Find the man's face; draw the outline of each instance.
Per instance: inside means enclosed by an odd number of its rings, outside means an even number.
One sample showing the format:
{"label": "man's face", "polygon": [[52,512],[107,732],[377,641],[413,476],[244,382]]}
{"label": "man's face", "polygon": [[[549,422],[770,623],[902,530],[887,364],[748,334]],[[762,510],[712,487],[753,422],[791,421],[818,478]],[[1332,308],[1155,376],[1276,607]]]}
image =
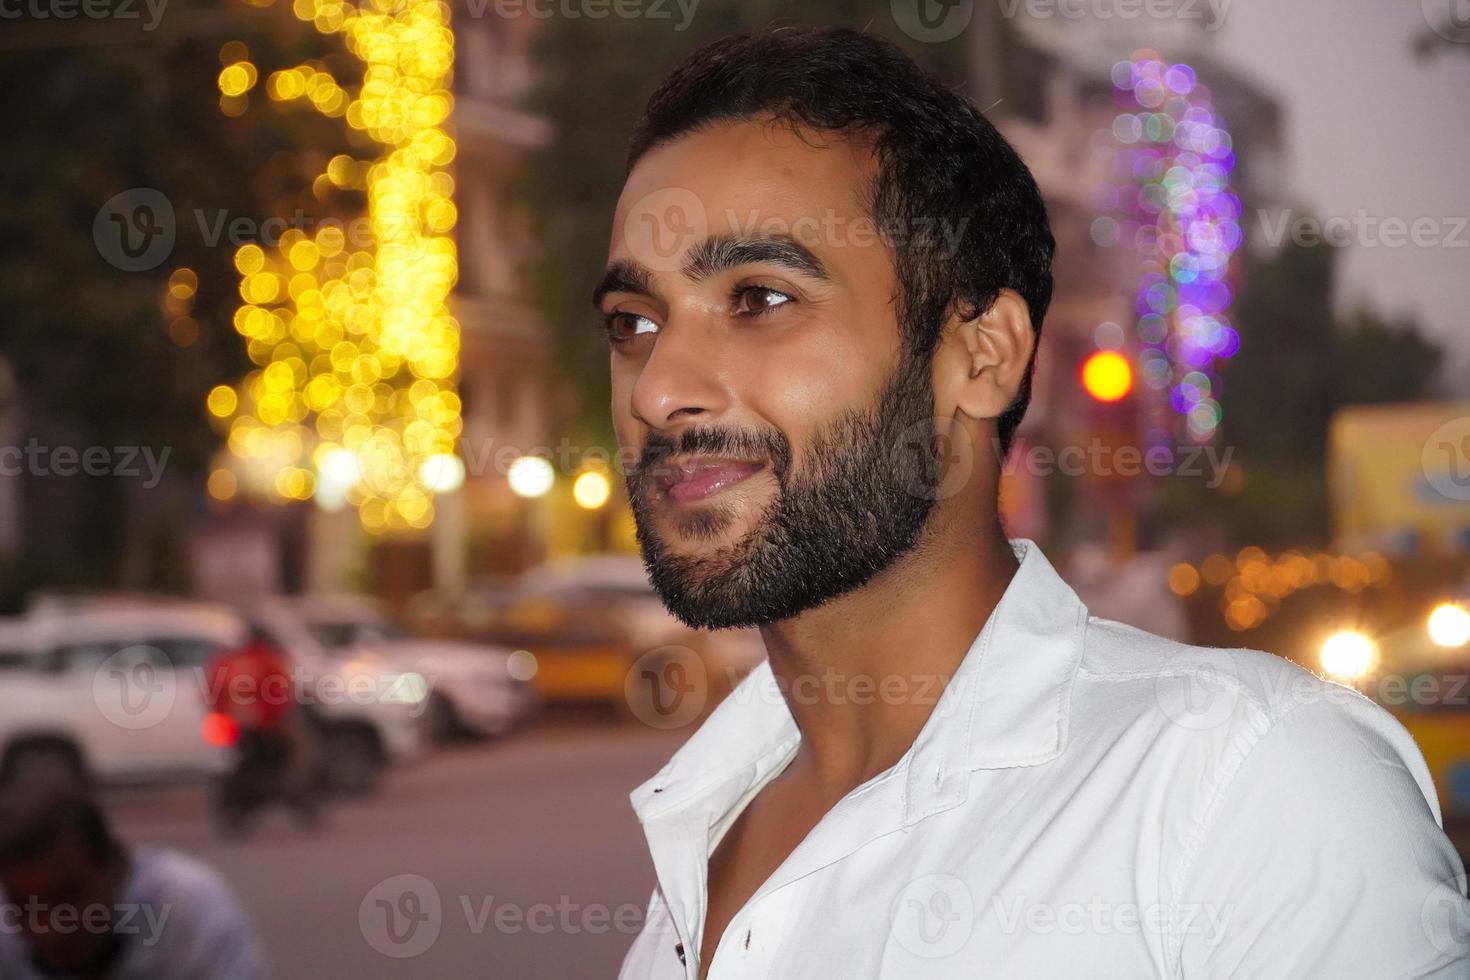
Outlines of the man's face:
{"label": "man's face", "polygon": [[929,365],[904,354],[896,312],[897,287],[891,250],[879,236],[865,204],[875,166],[868,146],[758,122],[722,123],[646,153],[627,179],[616,213],[607,273],[597,293],[611,339],[612,410],[619,442],[637,461],[627,480],[640,540],[655,586],[671,611],[693,626],[761,625],[791,616],[862,584],[913,545],[932,507],[932,388]]}
{"label": "man's face", "polygon": [[81,971],[106,955],[115,939],[109,928],[120,885],[119,870],[97,859],[79,834],[64,834],[47,854],[0,867],[0,885],[9,903],[20,908],[15,923],[38,963],[53,971]]}

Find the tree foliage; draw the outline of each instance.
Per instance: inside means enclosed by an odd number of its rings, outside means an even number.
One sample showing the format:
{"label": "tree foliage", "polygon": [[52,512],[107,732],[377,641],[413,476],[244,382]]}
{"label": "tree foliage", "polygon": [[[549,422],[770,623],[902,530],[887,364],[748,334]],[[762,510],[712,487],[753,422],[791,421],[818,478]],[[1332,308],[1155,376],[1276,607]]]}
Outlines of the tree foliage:
{"label": "tree foliage", "polygon": [[[222,0],[165,9],[152,30],[139,21],[40,18],[28,7],[21,20],[6,22],[0,71],[7,97],[0,115],[7,138],[5,180],[0,187],[0,353],[16,375],[23,440],[45,427],[79,446],[168,448],[170,475],[197,474],[219,444],[202,407],[209,387],[239,376],[247,362],[230,318],[239,298],[232,254],[241,232],[254,235],[268,218],[323,213],[324,205],[311,199],[311,181],[341,141],[341,126],[308,112],[274,112],[257,87],[252,107],[235,119],[222,113],[217,85],[223,44],[239,37],[265,64],[331,57],[319,36],[296,25],[288,9],[260,9]],[[116,574],[128,537],[132,503],[123,480],[82,476],[68,478],[74,519],[84,527],[71,549],[47,527],[27,527],[27,549],[45,551],[48,567],[73,565],[88,580],[105,585]],[[138,188],[151,188],[167,198],[176,219],[172,251],[158,267],[134,272],[116,266],[94,235],[94,222],[114,194]],[[194,271],[199,282],[190,313],[198,331],[170,331],[164,299],[170,273],[183,266]],[[33,478],[26,486],[32,504],[47,491]]]}

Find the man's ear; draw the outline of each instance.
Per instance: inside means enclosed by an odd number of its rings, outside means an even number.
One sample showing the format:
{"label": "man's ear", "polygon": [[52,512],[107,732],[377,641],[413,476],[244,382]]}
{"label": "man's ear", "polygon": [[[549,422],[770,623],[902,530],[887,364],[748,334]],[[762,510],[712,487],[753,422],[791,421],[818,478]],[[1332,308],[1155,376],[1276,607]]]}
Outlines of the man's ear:
{"label": "man's ear", "polygon": [[1023,384],[1036,341],[1026,301],[1012,289],[1002,289],[989,309],[968,321],[953,313],[945,325],[934,360],[936,400],[941,413],[947,415],[956,411],[973,420],[996,419],[1014,403]]}

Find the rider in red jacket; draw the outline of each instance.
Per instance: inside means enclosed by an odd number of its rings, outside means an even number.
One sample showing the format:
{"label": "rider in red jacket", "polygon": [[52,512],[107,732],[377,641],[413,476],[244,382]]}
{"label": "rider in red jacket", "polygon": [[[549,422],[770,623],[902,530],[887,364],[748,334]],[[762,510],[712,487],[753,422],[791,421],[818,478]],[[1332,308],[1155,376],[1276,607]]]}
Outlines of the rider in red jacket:
{"label": "rider in red jacket", "polygon": [[281,649],[260,633],[254,633],[243,646],[219,655],[211,664],[207,687],[211,709],[231,717],[242,731],[275,732],[296,706],[288,658]]}
{"label": "rider in red jacket", "polygon": [[277,797],[292,807],[303,824],[314,828],[318,818],[315,797],[315,741],[297,700],[290,658],[269,636],[256,629],[242,646],[221,654],[209,665],[206,688],[210,709],[228,718],[235,732],[236,766],[221,784],[220,813],[229,831],[240,831],[251,813]]}

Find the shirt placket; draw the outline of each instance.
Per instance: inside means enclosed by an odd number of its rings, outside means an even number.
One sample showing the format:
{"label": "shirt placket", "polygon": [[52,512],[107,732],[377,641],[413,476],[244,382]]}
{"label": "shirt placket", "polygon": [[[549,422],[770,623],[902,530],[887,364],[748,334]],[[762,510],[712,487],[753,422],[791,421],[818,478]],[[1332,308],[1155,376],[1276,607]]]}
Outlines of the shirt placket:
{"label": "shirt placket", "polygon": [[720,943],[708,975],[708,980],[751,980],[775,976],[778,953],[788,939],[795,922],[799,895],[805,882],[794,882],[752,901],[731,921]]}

